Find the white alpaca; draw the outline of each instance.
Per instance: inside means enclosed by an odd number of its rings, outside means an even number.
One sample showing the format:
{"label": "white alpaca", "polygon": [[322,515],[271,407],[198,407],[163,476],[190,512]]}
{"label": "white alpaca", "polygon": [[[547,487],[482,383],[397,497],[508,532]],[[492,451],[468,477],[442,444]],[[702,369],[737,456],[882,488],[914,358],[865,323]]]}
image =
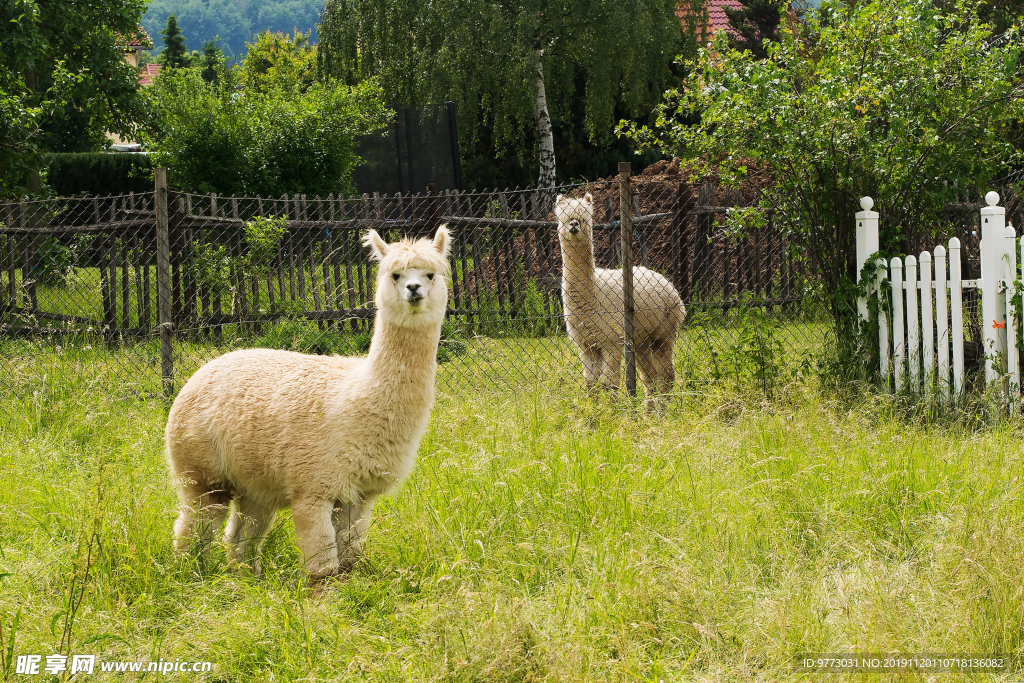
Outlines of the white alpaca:
{"label": "white alpaca", "polygon": [[375,298],[377,310],[370,352],[366,358],[326,357],[266,349],[235,351],[207,363],[185,384],[171,408],[166,429],[167,456],[182,507],[174,528],[175,548],[182,551],[194,535],[209,540],[233,503],[225,537],[231,562],[249,561],[256,572],[258,548],[277,510],[290,506],[305,567],[312,578],[321,578],[351,567],[358,559],[377,497],[393,488],[411,472],[418,446],[426,429],[434,395],[436,353],[447,302],[449,231],[442,225],[433,238],[387,244],[371,229],[363,240],[380,263]]}
{"label": "white alpaca", "polygon": [[[593,201],[589,193],[582,200],[558,196],[555,206],[563,264],[562,289],[563,305],[569,337],[579,350],[586,382],[592,386],[599,383],[610,389],[619,387],[624,335],[622,270],[596,268],[593,252]],[[649,400],[670,392],[675,379],[673,350],[679,327],[685,316],[685,308],[674,286],[662,275],[643,267],[634,267],[634,345],[638,368]]]}

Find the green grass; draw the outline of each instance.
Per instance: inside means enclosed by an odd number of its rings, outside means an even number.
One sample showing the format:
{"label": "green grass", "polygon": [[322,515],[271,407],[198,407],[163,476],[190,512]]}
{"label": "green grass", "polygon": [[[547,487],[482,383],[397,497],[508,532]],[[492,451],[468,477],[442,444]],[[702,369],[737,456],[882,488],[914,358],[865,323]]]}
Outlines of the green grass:
{"label": "green grass", "polygon": [[[974,652],[1024,657],[1024,602],[1019,569],[1024,552],[1021,424],[1010,420],[978,431],[919,418],[887,399],[868,396],[840,404],[804,380],[782,385],[767,402],[755,388],[716,382],[676,398],[662,418],[636,412],[624,401],[580,393],[553,353],[538,376],[504,385],[457,364],[443,367],[437,402],[416,468],[402,490],[379,503],[364,559],[353,573],[317,591],[305,587],[289,515],[280,515],[264,549],[264,577],[254,578],[228,570],[218,547],[208,565],[173,553],[169,538],[176,505],[162,453],[163,404],[124,398],[63,373],[23,386],[0,399],[0,482],[0,630],[9,646],[13,617],[19,614],[12,653],[47,655],[61,650],[113,659],[209,660],[212,673],[180,675],[181,680],[236,681],[547,681],[808,680],[791,666],[794,655],[809,652]],[[513,362],[507,341],[486,340],[469,351]],[[99,374],[116,353],[81,351]]]}
{"label": "green grass", "polygon": [[[763,390],[809,374],[829,340],[829,328],[825,323],[807,322],[769,323],[762,318],[750,319],[730,315],[726,320],[705,320],[684,326],[677,341],[675,357],[681,392],[700,393],[711,387],[741,390],[755,380]],[[64,339],[0,339],[0,387],[22,396],[63,392],[69,386],[108,396],[158,396],[161,391],[160,343],[155,337],[142,340],[127,339],[108,345],[100,335],[84,333]],[[522,330],[522,321],[507,323],[498,338],[475,335],[471,325],[455,321],[445,324],[442,334],[438,386],[454,390],[483,387],[506,390],[532,387],[536,382],[553,380],[578,387],[583,383],[577,352],[565,335],[525,337],[515,334]],[[172,343],[176,386],[207,361],[230,350],[256,346],[345,355],[365,354],[370,338],[369,330],[352,331],[345,325],[323,329],[313,322],[287,320],[247,330],[238,325],[224,326],[221,340],[178,338]],[[58,376],[73,382],[49,382]],[[756,339],[749,333],[758,330]]]}

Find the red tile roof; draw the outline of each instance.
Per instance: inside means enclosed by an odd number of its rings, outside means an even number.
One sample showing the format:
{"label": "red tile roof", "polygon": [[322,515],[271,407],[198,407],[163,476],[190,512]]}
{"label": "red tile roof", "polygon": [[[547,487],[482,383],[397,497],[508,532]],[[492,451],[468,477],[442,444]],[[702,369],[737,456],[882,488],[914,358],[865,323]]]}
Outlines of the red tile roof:
{"label": "red tile roof", "polygon": [[158,73],[160,69],[160,64],[150,63],[141,67],[139,73],[139,81],[141,86],[146,87],[151,85],[153,81],[152,80]]}
{"label": "red tile roof", "polygon": [[120,36],[120,39],[123,40],[127,49],[152,49],[154,46],[153,42],[148,34],[142,26],[138,24],[136,32],[128,36]]}
{"label": "red tile roof", "polygon": [[[698,36],[702,41],[718,30],[723,29],[731,33],[733,29],[729,28],[729,20],[724,8],[738,8],[742,7],[740,0],[705,0],[704,7],[707,12],[708,19],[705,27],[698,26]],[[691,13],[691,6],[684,4],[676,11],[680,19],[685,19]]]}
{"label": "red tile roof", "polygon": [[728,17],[725,11],[725,7],[736,9],[741,8],[743,4],[738,0],[711,0],[708,4],[708,25],[709,33],[713,33],[720,29],[730,30]]}

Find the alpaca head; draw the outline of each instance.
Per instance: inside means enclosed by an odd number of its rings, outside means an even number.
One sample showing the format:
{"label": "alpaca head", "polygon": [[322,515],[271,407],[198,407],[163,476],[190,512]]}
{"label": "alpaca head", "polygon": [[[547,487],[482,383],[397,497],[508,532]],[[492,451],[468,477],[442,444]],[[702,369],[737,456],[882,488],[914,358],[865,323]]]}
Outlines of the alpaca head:
{"label": "alpaca head", "polygon": [[362,242],[371,249],[373,259],[379,263],[375,300],[378,310],[387,315],[390,322],[403,327],[416,328],[440,326],[445,314],[447,301],[447,280],[450,269],[447,256],[450,248],[450,231],[442,224],[433,238],[422,238],[416,241],[407,238],[392,244],[386,243],[375,230],[368,230]]}
{"label": "alpaca head", "polygon": [[576,199],[559,195],[556,200],[554,212],[559,225],[559,239],[565,245],[576,243],[588,243],[592,241],[593,235],[593,200],[592,195],[588,193],[583,199]]}

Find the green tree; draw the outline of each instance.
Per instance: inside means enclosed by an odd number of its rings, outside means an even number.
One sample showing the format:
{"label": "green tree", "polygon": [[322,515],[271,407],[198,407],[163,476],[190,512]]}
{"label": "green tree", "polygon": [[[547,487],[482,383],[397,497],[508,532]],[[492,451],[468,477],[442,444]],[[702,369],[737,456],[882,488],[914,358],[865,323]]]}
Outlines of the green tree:
{"label": "green tree", "polygon": [[191,62],[191,58],[186,46],[185,38],[178,25],[176,15],[170,14],[167,20],[166,27],[161,31],[164,47],[160,55],[161,64],[167,68],[183,68],[189,66]]}
{"label": "green tree", "polygon": [[778,41],[779,37],[778,33],[782,12],[786,10],[788,2],[777,0],[740,0],[740,8],[724,7],[730,25],[735,32],[730,38],[730,45],[738,51],[749,50],[756,59],[763,59],[768,55],[763,43],[764,40]]}
{"label": "green tree", "polygon": [[310,43],[310,33],[296,32],[294,36],[280,33],[272,33],[268,31],[259,35],[254,43],[249,44],[246,56],[239,70],[240,82],[248,92],[268,92],[276,90],[293,90],[304,93],[313,83],[316,78],[316,47]]}
{"label": "green tree", "polygon": [[272,89],[264,92],[237,90],[226,80],[208,83],[195,68],[162,71],[151,90],[161,121],[151,134],[150,143],[155,152],[155,163],[169,166],[171,184],[190,191],[245,195],[271,196],[299,192],[325,195],[331,192],[349,191],[352,171],[359,160],[353,149],[354,137],[381,129],[386,119],[386,109],[381,101],[379,88],[370,81],[351,88],[335,82],[314,83],[303,94],[291,89]]}
{"label": "green tree", "polygon": [[201,54],[197,61],[197,65],[204,80],[209,83],[215,82],[224,76],[226,59],[223,53],[217,45],[217,38],[204,42]]}
{"label": "green tree", "polygon": [[316,39],[315,27],[324,0],[152,0],[143,22],[150,34],[155,36],[165,25],[169,14],[175,14],[181,31],[188,36],[191,43],[198,45],[219,36],[219,46],[231,60],[240,61],[246,54],[247,44],[253,40],[253,36],[269,31],[274,32],[313,31],[311,39],[314,43]]}
{"label": "green tree", "polygon": [[25,0],[4,0],[0,2],[0,22],[4,27],[0,61],[0,194],[10,195],[38,189],[38,163],[42,152],[75,152],[96,150],[104,143],[106,131],[131,139],[150,114],[139,88],[137,71],[124,59],[124,47],[128,37],[136,35],[145,0],[92,0],[88,3]]}
{"label": "green tree", "polygon": [[[727,180],[740,183],[750,162],[773,171],[776,182],[763,199],[790,233],[791,246],[818,267],[830,292],[842,295],[841,282],[855,277],[853,214],[860,196],[870,195],[887,211],[881,234],[883,247],[897,247],[907,234],[928,230],[946,203],[955,199],[956,186],[984,189],[1022,160],[1008,135],[1008,126],[1024,117],[1024,62],[1019,34],[1011,32],[1006,40],[990,45],[991,26],[979,20],[976,9],[962,5],[948,14],[918,0],[876,0],[851,7],[828,0],[804,21],[787,25],[762,62],[730,49],[722,34],[710,48],[702,49],[684,88],[668,93],[655,127],[623,126],[623,130],[642,143],[654,145],[692,161],[700,173],[716,169]],[[839,321],[845,320],[845,301],[837,295],[833,311]]]}
{"label": "green tree", "polygon": [[[635,2],[551,0],[518,0],[501,4],[480,0],[442,0],[425,4],[416,0],[328,0],[321,15],[318,55],[320,71],[354,83],[370,77],[379,79],[390,104],[412,105],[454,101],[458,110],[460,134],[472,142],[486,134],[498,155],[510,151],[536,154],[540,186],[554,186],[556,175],[554,129],[569,112],[575,96],[582,97],[583,127],[589,139],[610,139],[617,114],[639,115],[650,107],[671,81],[673,57],[683,49],[684,35],[675,0],[639,0]],[[524,141],[533,141],[533,150],[524,150]]]}

